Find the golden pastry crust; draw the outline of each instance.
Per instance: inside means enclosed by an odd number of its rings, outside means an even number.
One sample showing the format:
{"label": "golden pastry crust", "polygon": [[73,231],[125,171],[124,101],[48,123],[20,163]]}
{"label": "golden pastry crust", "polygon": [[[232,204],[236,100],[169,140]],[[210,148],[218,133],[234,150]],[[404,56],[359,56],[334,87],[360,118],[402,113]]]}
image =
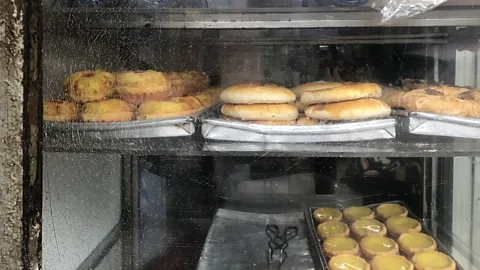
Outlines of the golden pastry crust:
{"label": "golden pastry crust", "polygon": [[320,81],[316,82],[311,82],[299,85],[291,89],[295,94],[297,97],[297,99],[300,99],[303,93],[307,92],[316,91],[320,90],[333,88],[338,87],[343,85],[342,83],[338,82],[329,82]]}
{"label": "golden pastry crust", "polygon": [[385,223],[387,230],[394,238],[398,238],[400,235],[404,233],[421,232],[422,228],[421,224],[416,220],[408,217],[400,216],[396,216],[389,218]]}
{"label": "golden pastry crust", "polygon": [[237,104],[278,104],[294,102],[296,98],[295,94],[290,90],[286,88],[273,84],[268,84],[256,83],[253,82],[249,83],[245,83],[233,86],[227,88],[221,93],[220,97],[222,101],[226,103]]}
{"label": "golden pastry crust", "polygon": [[74,102],[59,100],[47,100],[49,101],[44,101],[43,106],[43,120],[50,121],[59,121],[64,122],[73,121],[77,119],[79,110],[78,105]]}
{"label": "golden pastry crust", "polygon": [[343,217],[349,222],[354,222],[360,219],[364,218],[369,219],[373,219],[374,215],[373,211],[366,207],[361,207],[353,206],[355,207],[350,207],[343,210]]}
{"label": "golden pastry crust", "polygon": [[370,270],[370,266],[365,260],[358,256],[345,254],[344,254],[333,257],[329,262],[328,265],[330,270],[354,270],[352,269],[359,270]]}
{"label": "golden pastry crust", "polygon": [[387,232],[386,228],[385,228],[384,224],[374,219],[361,219],[356,221],[350,225],[350,228],[355,237],[359,240],[362,239],[367,236],[385,236]]}
{"label": "golden pastry crust", "polygon": [[65,91],[66,97],[76,102],[82,103],[105,100],[113,94],[114,88],[115,76],[111,73],[101,70],[88,70],[73,73],[64,80],[63,87]]}
{"label": "golden pastry crust", "polygon": [[335,208],[321,207],[323,208],[318,208],[314,211],[313,215],[313,219],[318,223],[322,223],[328,221],[336,221],[340,222],[342,220],[343,216],[340,210],[339,210]]}
{"label": "golden pastry crust", "polygon": [[346,237],[350,234],[350,230],[348,226],[348,225],[338,221],[327,221],[322,223],[317,226],[317,235],[323,240],[333,237],[341,236]]}
{"label": "golden pastry crust", "polygon": [[168,81],[164,73],[151,70],[147,70],[145,71],[134,71],[120,72],[116,74],[116,80],[115,89],[121,98],[133,104],[138,104],[147,101],[163,101],[173,96],[170,90],[171,85]]}
{"label": "golden pastry crust", "polygon": [[348,237],[340,236],[336,236],[338,237],[331,237],[326,239],[323,244],[323,249],[326,255],[331,258],[332,257],[343,254],[358,255],[359,255],[359,247],[358,243],[354,240]]}
{"label": "golden pastry crust", "polygon": [[113,122],[128,121],[133,119],[134,114],[134,110],[133,106],[126,102],[122,100],[116,99],[110,99],[108,100],[95,102],[85,103],[83,106],[81,116],[81,120],[85,122]]}
{"label": "golden pastry crust", "polygon": [[219,101],[220,92],[224,90],[221,88],[210,88],[201,92],[194,96],[199,100],[200,100],[205,107],[209,107]]}
{"label": "golden pastry crust", "polygon": [[406,217],[408,214],[408,210],[404,207],[400,205],[396,204],[391,204],[385,203],[387,204],[382,204],[378,206],[375,210],[376,215],[378,216],[380,220],[384,221],[389,219],[390,217],[397,216],[402,216]]}
{"label": "golden pastry crust", "polygon": [[142,120],[174,117],[188,115],[196,113],[204,108],[203,104],[197,98],[190,96],[185,97],[173,98],[171,100],[165,101],[150,101],[140,104],[140,105],[137,111],[137,120]]}
{"label": "golden pastry crust", "polygon": [[314,104],[338,102],[369,98],[380,98],[382,95],[382,91],[381,87],[377,84],[373,83],[346,83],[342,85],[337,87],[322,90],[306,92],[302,94],[300,101],[304,104],[309,105]]}
{"label": "golden pastry crust", "polygon": [[412,259],[412,262],[417,270],[456,270],[456,265],[454,260],[445,254],[439,252],[433,251],[427,252],[421,252],[414,255]]}
{"label": "golden pastry crust", "polygon": [[437,243],[432,237],[422,233],[404,233],[399,237],[397,241],[401,250],[409,257],[411,257],[417,253],[421,252],[430,251],[435,251],[437,247]]}
{"label": "golden pastry crust", "polygon": [[312,126],[319,125],[320,123],[320,122],[314,119],[312,119],[304,115],[300,115],[297,121],[297,125],[302,126]]}
{"label": "golden pastry crust", "polygon": [[243,120],[266,121],[289,121],[296,120],[298,116],[298,112],[294,105],[288,104],[258,104],[242,105],[224,104],[221,109],[221,113],[230,117],[239,119]]}
{"label": "golden pastry crust", "polygon": [[389,116],[391,112],[391,108],[381,100],[375,99],[359,99],[359,100],[339,102],[337,103],[311,105],[305,110],[305,114],[309,117],[322,120],[356,120],[376,118]]}
{"label": "golden pastry crust", "polygon": [[390,254],[397,255],[399,252],[399,247],[397,243],[393,240],[387,237],[379,236],[368,236],[363,238],[360,242],[360,249],[362,253],[366,257],[370,259],[374,258],[376,256],[386,254]]}
{"label": "golden pastry crust", "polygon": [[295,103],[295,106],[299,112],[304,112],[308,107],[309,106],[297,100]]}
{"label": "golden pastry crust", "polygon": [[[370,263],[373,270],[395,269],[410,270],[414,270],[414,267],[412,263],[404,257],[399,255],[395,255],[387,254],[383,255],[375,256]],[[392,268],[387,268],[387,267],[391,267]],[[394,268],[394,267],[398,267],[399,268]]]}
{"label": "golden pastry crust", "polygon": [[185,72],[169,72],[164,74],[166,78],[170,84],[170,90],[172,93],[171,97],[177,97],[185,95],[193,95],[199,92],[208,88],[209,82],[209,78],[205,73],[201,73],[197,71],[189,71]]}

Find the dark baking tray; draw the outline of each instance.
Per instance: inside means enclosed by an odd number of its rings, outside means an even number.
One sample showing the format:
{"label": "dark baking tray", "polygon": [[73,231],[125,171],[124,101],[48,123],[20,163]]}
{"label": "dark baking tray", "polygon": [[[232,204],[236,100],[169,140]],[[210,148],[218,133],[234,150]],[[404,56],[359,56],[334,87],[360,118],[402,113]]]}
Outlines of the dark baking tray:
{"label": "dark baking tray", "polygon": [[[341,202],[336,204],[331,204],[315,207],[310,207],[306,213],[304,213],[306,222],[307,230],[307,237],[310,244],[311,252],[315,266],[315,269],[322,270],[329,270],[327,258],[323,251],[322,246],[321,239],[319,239],[316,233],[316,224],[313,218],[313,213],[317,208],[324,207],[328,207],[337,208],[342,211],[346,208],[353,205],[344,206]],[[389,203],[398,204],[404,207],[408,210],[408,217],[412,218],[420,222],[422,226],[422,233],[426,234],[434,238],[437,243],[437,250],[448,255],[455,261],[457,270],[463,270],[463,269],[439,239],[433,235],[433,233],[429,230],[424,222],[415,215],[412,212],[403,201],[389,201],[380,203],[368,205],[363,206],[373,209],[382,204]],[[388,237],[392,237],[388,233],[387,234]]]}

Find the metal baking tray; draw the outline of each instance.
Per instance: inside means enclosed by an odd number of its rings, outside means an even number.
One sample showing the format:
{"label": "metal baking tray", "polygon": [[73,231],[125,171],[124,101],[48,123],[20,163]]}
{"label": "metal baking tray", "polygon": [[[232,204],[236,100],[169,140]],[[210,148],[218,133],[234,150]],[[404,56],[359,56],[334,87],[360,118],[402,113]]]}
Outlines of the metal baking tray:
{"label": "metal baking tray", "polygon": [[224,209],[219,209],[215,216],[207,237],[197,268],[199,270],[222,269],[268,269],[267,252],[269,239],[265,232],[267,224],[275,224],[282,229],[288,226],[295,226],[299,229],[297,236],[288,242],[289,246],[286,250],[288,257],[282,265],[282,269],[286,269],[305,270],[314,269],[314,264],[310,251],[306,235],[304,217],[302,213],[276,214],[264,214],[236,211]]}
{"label": "metal baking tray", "polygon": [[[341,204],[333,205],[327,205],[316,207],[310,207],[305,214],[306,225],[308,231],[307,236],[310,244],[312,255],[315,265],[316,269],[322,269],[329,270],[327,257],[324,253],[322,247],[321,239],[317,236],[316,231],[316,224],[313,218],[313,213],[317,208],[324,207],[335,207],[341,210],[352,205],[345,206]],[[429,230],[427,226],[423,220],[414,215],[404,202],[400,201],[389,201],[387,202],[379,203],[375,204],[367,205],[364,206],[372,209],[372,210],[378,206],[385,203],[389,203],[398,204],[404,207],[408,210],[408,217],[412,218],[420,222],[422,226],[422,233],[426,234],[434,238],[437,243],[437,250],[448,255],[455,261],[457,270],[463,270],[463,269],[439,239]],[[392,237],[388,233],[387,234],[388,237]]]}
{"label": "metal baking tray", "polygon": [[463,138],[480,139],[480,119],[464,117],[445,115],[423,112],[413,112],[402,110],[396,110],[391,114],[398,117],[399,121],[398,122],[399,132],[420,135],[426,135],[441,136]]}
{"label": "metal baking tray", "polygon": [[260,143],[307,143],[330,142],[358,141],[395,138],[395,128],[396,120],[393,118],[389,118],[360,121],[355,121],[329,122],[313,126],[276,126],[251,124],[220,119],[218,109],[213,113],[207,113],[201,118],[202,128],[202,134],[205,139],[227,141],[255,142]]}

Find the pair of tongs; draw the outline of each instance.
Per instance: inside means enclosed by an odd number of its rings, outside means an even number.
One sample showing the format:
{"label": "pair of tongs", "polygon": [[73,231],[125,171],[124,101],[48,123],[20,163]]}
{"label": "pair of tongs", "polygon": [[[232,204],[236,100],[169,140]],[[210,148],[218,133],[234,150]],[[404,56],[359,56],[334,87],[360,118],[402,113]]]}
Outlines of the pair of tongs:
{"label": "pair of tongs", "polygon": [[[288,256],[286,250],[288,247],[288,242],[295,237],[298,233],[298,228],[294,226],[290,226],[285,228],[282,234],[280,234],[280,228],[276,225],[270,224],[266,226],[266,233],[270,240],[268,243],[268,263],[271,269],[276,269],[272,266],[277,265],[277,269],[280,269],[282,264],[284,263]],[[280,250],[280,261],[275,261],[273,256],[276,250]]]}

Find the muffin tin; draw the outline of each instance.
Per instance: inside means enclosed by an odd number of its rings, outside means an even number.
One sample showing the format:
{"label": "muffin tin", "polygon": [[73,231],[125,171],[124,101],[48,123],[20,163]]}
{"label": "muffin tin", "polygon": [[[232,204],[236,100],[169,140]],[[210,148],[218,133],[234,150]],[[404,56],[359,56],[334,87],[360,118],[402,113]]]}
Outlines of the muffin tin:
{"label": "muffin tin", "polygon": [[[314,220],[313,215],[314,211],[318,208],[323,207],[334,207],[330,205],[323,206],[315,207],[310,207],[305,214],[306,223],[308,232],[307,236],[310,243],[311,251],[315,266],[316,269],[322,269],[329,270],[328,263],[328,258],[324,252],[322,246],[323,242],[318,236],[316,230],[318,223]],[[369,208],[375,213],[375,208],[382,204],[388,203],[391,204],[396,204],[400,205],[404,207],[408,210],[408,217],[417,220],[422,226],[422,233],[430,236],[434,238],[437,244],[437,251],[444,253],[452,258],[455,262],[457,270],[464,270],[458,263],[451,255],[445,247],[433,234],[423,223],[419,218],[415,216],[412,212],[403,202],[399,201],[390,201],[382,203],[377,204],[367,205],[363,206]],[[346,207],[339,205],[338,204],[336,208],[343,212]],[[386,237],[391,238],[395,240],[387,231]],[[351,238],[357,241],[351,232],[350,235]],[[360,256],[368,261],[368,257],[367,259],[362,253]],[[406,256],[401,250],[399,255]],[[341,221],[348,224],[351,224],[345,220]],[[374,219],[378,220],[378,217],[375,215]]]}

